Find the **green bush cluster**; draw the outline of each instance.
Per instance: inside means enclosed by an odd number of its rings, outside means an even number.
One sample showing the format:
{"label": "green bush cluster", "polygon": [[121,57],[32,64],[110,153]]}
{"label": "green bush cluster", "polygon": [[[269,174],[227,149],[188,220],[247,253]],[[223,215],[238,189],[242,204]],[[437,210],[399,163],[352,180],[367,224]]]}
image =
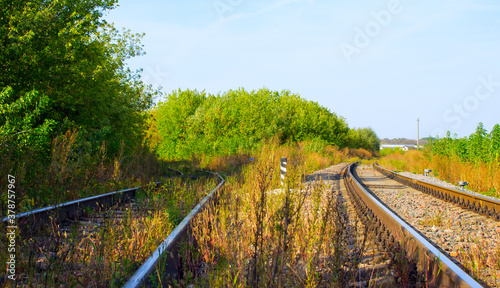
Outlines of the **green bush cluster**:
{"label": "green bush cluster", "polygon": [[498,162],[500,159],[500,125],[496,124],[489,134],[483,124],[479,123],[474,133],[467,137],[459,138],[455,134],[452,138],[448,130],[446,137],[432,141],[429,148],[432,153],[437,155],[452,156],[457,156],[461,161],[476,162]]}
{"label": "green bush cluster", "polygon": [[[143,144],[144,130],[148,114],[144,112],[153,105],[153,99],[159,92],[141,82],[140,71],[131,71],[126,64],[127,59],[144,54],[140,41],[142,35],[118,30],[104,20],[103,16],[118,5],[116,0],[61,0],[57,1],[31,0],[8,1],[0,0],[0,125],[0,175],[13,175],[17,178],[16,196],[20,209],[81,197],[85,189],[95,194],[99,192],[95,187],[114,179],[117,185],[126,178],[143,179],[149,177],[147,170],[136,162],[139,156],[143,164],[156,162],[145,159]],[[7,176],[0,178],[0,186],[6,187]],[[6,194],[0,198],[0,206],[6,199]]]}
{"label": "green bush cluster", "polygon": [[248,91],[241,88],[216,95],[212,95],[194,90],[178,90],[173,92],[151,112],[155,120],[150,123],[149,140],[152,147],[161,156],[167,159],[183,159],[202,154],[215,155],[228,155],[257,148],[263,140],[278,135],[282,143],[293,143],[304,140],[312,140],[318,150],[328,144],[340,147],[365,148],[372,151],[378,151],[379,140],[371,129],[359,129],[350,131],[345,119],[312,101],[308,101],[289,91],[276,92],[265,88],[255,91]]}
{"label": "green bush cluster", "polygon": [[403,151],[400,147],[397,147],[393,148],[385,148],[380,150],[380,156],[386,156],[390,154],[397,153],[402,153]]}
{"label": "green bush cluster", "polygon": [[370,128],[359,128],[355,129],[351,129],[349,132],[349,143],[351,148],[361,148],[370,151],[379,151],[380,149],[381,142],[375,132]]}
{"label": "green bush cluster", "polygon": [[142,132],[141,124],[146,116],[141,112],[151,107],[156,92],[142,82],[139,74],[128,69],[125,63],[127,59],[143,54],[140,34],[132,34],[128,31],[119,31],[102,19],[104,13],[117,5],[117,0],[69,0],[53,1],[35,0],[31,1],[22,0],[18,1],[0,1],[0,62],[3,66],[0,70],[0,151],[5,154],[5,149],[14,149],[19,153],[25,153],[27,149],[50,156],[48,152],[52,138],[65,133],[69,129],[78,128],[87,141],[91,142],[95,153],[104,141],[108,142],[108,151],[115,153],[120,149],[121,142],[125,142],[126,146],[131,147],[140,143]]}

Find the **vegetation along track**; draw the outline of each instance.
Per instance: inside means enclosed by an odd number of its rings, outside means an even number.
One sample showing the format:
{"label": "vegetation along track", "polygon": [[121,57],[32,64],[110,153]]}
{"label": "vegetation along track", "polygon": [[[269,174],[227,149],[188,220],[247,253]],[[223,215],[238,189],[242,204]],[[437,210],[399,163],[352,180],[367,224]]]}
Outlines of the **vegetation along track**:
{"label": "vegetation along track", "polygon": [[[245,209],[235,209],[234,202],[244,206],[245,192],[232,186],[227,187],[219,197],[221,203],[216,207],[210,206],[193,221],[192,240],[188,241],[194,249],[185,253],[179,263],[184,266],[177,279],[165,279],[164,275],[170,272],[157,268],[149,278],[157,281],[149,281],[147,286],[160,287],[230,287],[401,287],[416,282],[411,279],[402,279],[405,275],[398,272],[395,255],[377,243],[377,235],[364,224],[358,216],[352,201],[345,188],[343,177],[347,164],[343,163],[307,175],[299,188],[287,190],[282,188],[266,190],[262,195],[267,195],[270,204],[264,211],[272,217],[264,218],[262,231],[263,249],[255,251],[255,227]],[[274,205],[286,198],[286,192],[298,202],[289,203],[294,207],[294,220],[276,219],[285,212],[280,207],[287,206]],[[293,233],[286,233],[283,227],[288,227]],[[289,243],[280,247],[279,243]],[[259,271],[255,275],[252,271]]]}
{"label": "vegetation along track", "polygon": [[[185,173],[169,168],[177,175],[166,179],[161,183],[128,189],[73,201],[16,215],[19,231],[17,242],[19,246],[18,258],[18,277],[15,285],[28,287],[35,286],[47,287],[65,285],[80,287],[106,287],[123,285],[147,256],[199,201],[207,192],[213,181],[210,173],[199,171],[189,171]],[[8,286],[14,283],[6,280],[5,275],[0,282]]]}
{"label": "vegetation along track", "polygon": [[350,281],[341,286],[358,287],[401,287],[402,283],[408,284],[409,280],[398,278],[398,272],[394,264],[394,260],[390,252],[376,242],[377,236],[374,230],[369,228],[370,223],[365,222],[358,214],[344,183],[343,178],[349,165],[343,164],[317,171],[313,174],[307,177],[305,180],[314,185],[321,181],[332,186],[332,192],[340,203],[342,213],[339,213],[340,222],[345,222],[345,233],[343,236],[347,239],[344,244],[348,244],[345,248],[351,256],[350,262],[355,266]]}
{"label": "vegetation along track", "polygon": [[166,238],[143,264],[130,278],[123,287],[126,288],[140,287],[147,286],[155,276],[155,272],[162,271],[166,273],[171,277],[178,277],[182,272],[179,267],[180,259],[179,252],[182,248],[182,245],[186,243],[186,238],[189,234],[192,223],[198,214],[204,210],[207,205],[216,201],[217,193],[223,186],[225,182],[223,177],[216,173],[209,172],[217,177],[220,181],[216,187],[204,198],[199,203]]}
{"label": "vegetation along track", "polygon": [[438,198],[452,203],[475,212],[485,215],[494,219],[500,222],[500,200],[495,198],[467,191],[464,191],[441,186],[425,181],[419,180],[393,172],[382,167],[375,163],[374,168],[385,176],[405,185]]}
{"label": "vegetation along track", "polygon": [[[387,230],[386,239],[382,241],[388,247],[400,247],[407,250],[409,255],[413,254],[419,265],[419,271],[423,272],[427,282],[438,287],[498,287],[500,250],[498,243],[499,225],[491,217],[487,217],[406,186],[402,185],[378,172],[372,167],[363,165],[353,173],[353,177],[359,177],[359,191],[364,190],[365,198],[369,198],[373,201],[379,201],[380,209],[401,217],[399,224],[390,224],[388,220],[395,222],[388,217],[376,215],[372,212],[363,212],[372,218],[376,217],[377,226],[384,226],[378,229]],[[414,231],[407,233],[408,228]]]}

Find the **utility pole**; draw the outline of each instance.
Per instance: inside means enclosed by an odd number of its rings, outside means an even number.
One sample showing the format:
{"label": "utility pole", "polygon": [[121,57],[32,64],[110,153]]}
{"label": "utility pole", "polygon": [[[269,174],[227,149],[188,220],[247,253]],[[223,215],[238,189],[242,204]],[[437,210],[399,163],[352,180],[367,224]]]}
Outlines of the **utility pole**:
{"label": "utility pole", "polygon": [[417,118],[417,149],[421,148],[419,146],[419,118]]}

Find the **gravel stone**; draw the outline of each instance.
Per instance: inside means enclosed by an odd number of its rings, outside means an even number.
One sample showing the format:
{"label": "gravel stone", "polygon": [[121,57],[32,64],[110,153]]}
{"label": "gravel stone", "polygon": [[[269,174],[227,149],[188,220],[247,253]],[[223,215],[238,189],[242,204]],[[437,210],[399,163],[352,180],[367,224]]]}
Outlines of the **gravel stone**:
{"label": "gravel stone", "polygon": [[[484,263],[498,263],[487,265],[489,269],[476,270],[471,273],[493,287],[498,287],[500,276],[499,262],[500,258],[500,223],[482,215],[466,210],[461,207],[439,199],[411,188],[397,189],[377,188],[373,186],[370,190],[402,218],[422,233],[443,250],[447,250],[450,256],[465,265],[464,261],[476,256],[476,261]],[[362,165],[357,168],[357,173],[365,184],[395,185],[397,182],[382,175],[369,166]],[[400,174],[441,185],[443,181],[430,177],[405,172]],[[454,186],[445,182],[449,186]]]}

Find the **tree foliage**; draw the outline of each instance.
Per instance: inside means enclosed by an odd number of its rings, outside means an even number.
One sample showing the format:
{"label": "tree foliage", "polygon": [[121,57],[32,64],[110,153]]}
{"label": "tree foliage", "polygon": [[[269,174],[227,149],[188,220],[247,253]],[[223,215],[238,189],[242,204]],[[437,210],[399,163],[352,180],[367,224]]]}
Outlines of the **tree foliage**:
{"label": "tree foliage", "polygon": [[[57,1],[35,0],[6,1],[0,0],[0,88],[2,92],[2,135],[19,135],[2,140],[14,145],[24,141],[28,138],[49,141],[57,134],[61,134],[69,128],[81,128],[96,148],[105,140],[109,142],[111,150],[116,150],[123,139],[130,144],[138,141],[144,116],[141,112],[150,107],[156,92],[142,83],[139,74],[128,69],[125,62],[129,58],[144,54],[140,42],[142,35],[133,34],[128,31],[119,31],[102,19],[105,12],[116,7],[117,0],[61,0]],[[24,119],[29,119],[29,124],[15,125],[9,124],[14,114],[21,118],[17,103],[24,103],[32,108],[23,107]],[[39,137],[42,130],[52,137]],[[26,125],[39,128],[26,130]],[[36,147],[47,146],[42,143],[37,143]]]}
{"label": "tree foliage", "polygon": [[358,128],[356,129],[351,129],[349,132],[349,143],[352,148],[362,148],[369,151],[379,151],[381,142],[373,129],[369,128]]}
{"label": "tree foliage", "polygon": [[298,95],[286,90],[279,92],[264,88],[257,91],[247,91],[243,89],[233,90],[217,95],[212,95],[194,90],[178,90],[173,92],[150,113],[155,117],[150,126],[148,134],[153,147],[161,156],[170,159],[181,159],[201,154],[220,155],[234,154],[240,151],[249,151],[258,146],[261,140],[270,138],[278,134],[282,143],[291,143],[303,140],[314,140],[322,143],[341,147],[352,146],[356,148],[366,148],[374,151],[378,151],[379,140],[371,129],[358,129],[356,143],[350,144],[350,132],[345,119],[314,102],[305,100]]}
{"label": "tree foliage", "polygon": [[448,130],[446,137],[434,140],[430,146],[431,151],[435,154],[449,156],[456,156],[463,161],[476,162],[498,162],[500,159],[500,125],[496,124],[489,134],[483,124],[479,123],[474,133],[467,137],[457,138],[455,134],[453,138]]}
{"label": "tree foliage", "polygon": [[50,142],[50,135],[55,123],[54,119],[41,119],[41,115],[48,109],[50,99],[45,95],[40,95],[40,93],[33,91],[26,93],[14,101],[11,101],[13,93],[12,88],[8,87],[3,89],[0,93],[0,145],[5,146],[13,142],[11,139],[15,138],[20,150],[32,149],[41,150],[48,147],[41,147],[39,146]]}

